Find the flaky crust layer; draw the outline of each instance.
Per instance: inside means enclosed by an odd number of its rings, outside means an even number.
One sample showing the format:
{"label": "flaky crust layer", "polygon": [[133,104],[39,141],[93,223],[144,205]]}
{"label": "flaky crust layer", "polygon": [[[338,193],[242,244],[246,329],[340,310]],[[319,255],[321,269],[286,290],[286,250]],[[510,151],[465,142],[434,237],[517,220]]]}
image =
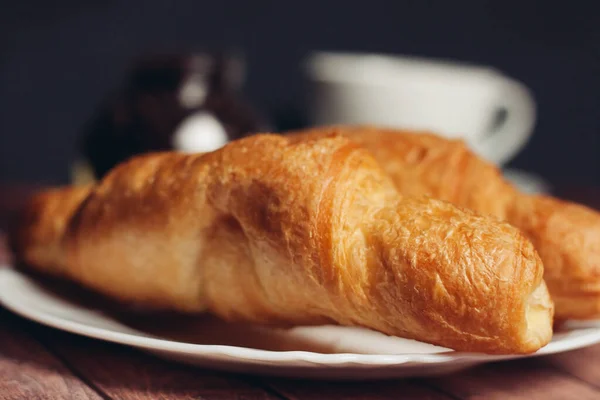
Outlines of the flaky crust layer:
{"label": "flaky crust layer", "polygon": [[[75,211],[67,206],[56,208],[52,218],[64,220],[63,237],[38,242],[34,235],[46,221],[49,205],[73,202],[71,189],[43,194],[32,202],[28,220],[21,227],[21,257],[38,269],[59,274],[112,297],[149,306],[189,312],[210,311],[224,318],[269,324],[318,324],[330,322],[363,326],[387,333],[461,350],[494,353],[525,353],[535,351],[550,340],[553,307],[542,278],[543,266],[531,243],[511,225],[462,210],[440,200],[401,197],[390,180],[366,150],[342,137],[297,141],[274,135],[260,135],[230,143],[219,151],[203,155],[166,153],[141,156],[117,167],[89,192]],[[46,259],[34,256],[50,242],[61,243],[59,252]]]}
{"label": "flaky crust layer", "polygon": [[428,132],[405,131],[363,126],[341,126],[318,128],[294,133],[295,140],[340,135],[346,137],[367,148],[390,176],[401,193],[407,195],[426,195],[451,202],[484,215],[491,215],[508,222],[522,230],[533,243],[545,265],[545,279],[556,306],[556,317],[560,319],[584,319],[600,317],[600,214],[586,207],[547,196],[533,196],[521,193],[504,179],[499,169],[478,157],[460,140],[449,140]]}

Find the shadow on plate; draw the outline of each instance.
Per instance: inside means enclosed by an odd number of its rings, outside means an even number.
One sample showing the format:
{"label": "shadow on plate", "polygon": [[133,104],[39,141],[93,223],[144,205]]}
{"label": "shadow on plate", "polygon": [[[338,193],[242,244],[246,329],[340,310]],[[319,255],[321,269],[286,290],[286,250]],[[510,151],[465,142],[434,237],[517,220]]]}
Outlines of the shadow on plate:
{"label": "shadow on plate", "polygon": [[234,346],[273,351],[303,351],[327,354],[342,353],[383,354],[432,353],[443,353],[451,350],[424,343],[390,336],[363,328],[344,327],[331,325],[324,326],[276,327],[228,322],[206,313],[192,315],[176,313],[171,311],[158,311],[145,309],[117,302],[67,281],[46,276],[21,267],[18,269],[33,278],[40,288],[55,297],[83,308],[92,310],[146,336],[173,341],[193,344]]}

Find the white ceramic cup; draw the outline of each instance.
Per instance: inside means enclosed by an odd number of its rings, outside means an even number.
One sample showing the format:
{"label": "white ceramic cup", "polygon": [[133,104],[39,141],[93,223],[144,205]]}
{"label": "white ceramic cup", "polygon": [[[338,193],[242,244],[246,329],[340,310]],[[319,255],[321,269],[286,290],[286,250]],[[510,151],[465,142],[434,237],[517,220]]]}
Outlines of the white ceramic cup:
{"label": "white ceramic cup", "polygon": [[[531,93],[524,85],[491,68],[457,63],[410,57],[380,55],[318,52],[311,55],[307,64],[309,78],[311,82],[310,115],[312,125],[353,124],[367,124],[408,129],[432,131],[440,135],[452,138],[461,138],[479,155],[498,165],[502,165],[516,155],[525,145],[532,133],[536,117],[536,105]],[[496,123],[501,112],[506,113],[500,123]]]}

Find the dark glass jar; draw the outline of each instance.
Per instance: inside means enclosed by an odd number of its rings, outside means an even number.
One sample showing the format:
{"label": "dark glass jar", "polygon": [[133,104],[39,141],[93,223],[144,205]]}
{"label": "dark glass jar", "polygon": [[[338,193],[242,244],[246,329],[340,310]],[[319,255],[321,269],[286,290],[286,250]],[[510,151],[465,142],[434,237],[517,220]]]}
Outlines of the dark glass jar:
{"label": "dark glass jar", "polygon": [[244,71],[243,64],[239,58],[216,53],[185,55],[165,55],[145,57],[136,61],[116,95],[103,105],[99,111],[84,128],[81,149],[82,159],[76,164],[74,181],[82,182],[101,178],[115,165],[137,154],[156,151],[173,150],[192,152],[212,151],[229,141],[248,134],[268,129],[267,125],[239,93],[243,80]]}

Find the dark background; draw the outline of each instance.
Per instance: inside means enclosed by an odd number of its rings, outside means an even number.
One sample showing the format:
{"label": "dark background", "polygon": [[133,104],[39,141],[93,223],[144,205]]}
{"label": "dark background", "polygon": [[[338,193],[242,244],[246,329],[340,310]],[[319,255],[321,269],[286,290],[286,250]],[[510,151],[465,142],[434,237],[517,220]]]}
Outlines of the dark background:
{"label": "dark background", "polygon": [[310,50],[349,50],[407,54],[454,59],[491,65],[526,83],[535,94],[539,109],[539,117],[534,135],[527,148],[509,165],[537,173],[557,184],[568,180],[591,185],[600,184],[599,138],[600,128],[600,18],[595,1],[548,2],[514,1],[315,1],[198,1],[87,1],[60,0],[12,2],[0,5],[0,182],[65,182],[76,150],[75,141],[83,124],[104,97],[117,86],[131,58],[147,51],[187,51],[209,47],[237,49],[244,53],[248,67],[245,93],[254,104],[277,122],[302,121],[305,91],[301,63]]}

